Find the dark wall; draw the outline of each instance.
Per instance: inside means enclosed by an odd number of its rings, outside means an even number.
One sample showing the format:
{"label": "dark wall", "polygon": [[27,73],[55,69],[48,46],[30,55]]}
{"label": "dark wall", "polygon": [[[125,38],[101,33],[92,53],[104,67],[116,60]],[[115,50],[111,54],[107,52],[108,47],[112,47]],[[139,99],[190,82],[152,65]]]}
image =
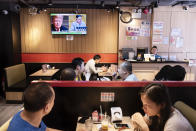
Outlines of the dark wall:
{"label": "dark wall", "polygon": [[12,12],[11,11],[6,15],[0,14],[0,94],[2,97],[3,91],[2,83],[4,74],[3,69],[3,68],[17,64],[21,63],[21,44],[20,25],[20,17],[18,13]]}
{"label": "dark wall", "polygon": [[0,50],[1,51],[0,54],[1,61],[0,62],[1,68],[2,68],[16,64],[21,63],[21,44],[20,27],[20,18],[19,14],[13,12],[9,12],[9,14],[7,15],[2,15],[1,13],[0,17],[1,21],[0,22],[0,42],[1,49]]}

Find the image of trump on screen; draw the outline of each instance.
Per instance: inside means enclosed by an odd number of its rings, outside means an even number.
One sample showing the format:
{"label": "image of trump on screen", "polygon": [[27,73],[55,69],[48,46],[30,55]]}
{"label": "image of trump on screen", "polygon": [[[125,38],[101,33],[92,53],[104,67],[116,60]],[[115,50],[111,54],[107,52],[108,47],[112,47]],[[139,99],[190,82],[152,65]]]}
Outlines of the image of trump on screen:
{"label": "image of trump on screen", "polygon": [[59,31],[68,31],[68,28],[63,25],[64,16],[62,15],[56,15],[52,16],[52,20],[51,29],[53,31],[61,32]]}

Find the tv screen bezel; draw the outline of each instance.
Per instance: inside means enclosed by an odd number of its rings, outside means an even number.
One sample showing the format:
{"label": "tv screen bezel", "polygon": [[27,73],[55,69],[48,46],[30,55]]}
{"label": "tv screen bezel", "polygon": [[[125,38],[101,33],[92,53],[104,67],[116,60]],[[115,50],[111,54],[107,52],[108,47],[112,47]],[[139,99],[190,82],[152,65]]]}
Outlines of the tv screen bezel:
{"label": "tv screen bezel", "polygon": [[[53,35],[87,35],[87,14],[81,13],[81,14],[67,13],[50,13],[50,25],[51,29],[50,27],[51,33]],[[81,33],[81,31],[71,32],[67,32],[63,31],[59,32],[52,31],[52,16],[54,15],[69,15],[67,16],[76,15],[74,16],[79,15],[83,15],[81,16],[85,15],[85,19],[86,29],[85,33]],[[70,23],[71,22],[67,23],[70,24]],[[68,30],[70,27],[69,25],[69,27]]]}

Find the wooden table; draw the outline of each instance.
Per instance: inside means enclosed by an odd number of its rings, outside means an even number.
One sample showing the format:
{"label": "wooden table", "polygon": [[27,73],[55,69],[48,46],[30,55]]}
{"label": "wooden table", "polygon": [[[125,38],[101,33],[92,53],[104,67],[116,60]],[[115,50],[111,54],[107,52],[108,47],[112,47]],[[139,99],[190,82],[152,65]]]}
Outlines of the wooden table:
{"label": "wooden table", "polygon": [[100,72],[99,71],[98,76],[108,76],[112,77],[114,73],[112,72]]}
{"label": "wooden table", "polygon": [[43,69],[39,70],[36,72],[30,75],[31,76],[53,76],[57,71],[58,73],[59,69],[50,69],[45,72],[44,72],[41,70]]}
{"label": "wooden table", "polygon": [[30,75],[29,74],[30,80],[37,80],[41,79],[46,80],[51,80],[52,78],[55,74],[56,73],[60,70],[58,69],[50,69],[44,72],[41,70],[43,69],[39,70],[36,72]]}
{"label": "wooden table", "polygon": [[[124,129],[121,131],[133,131],[133,129],[131,125],[131,121],[130,117],[126,116],[124,116],[122,122],[123,123],[127,124],[132,128],[128,129]],[[76,131],[86,131],[85,128],[85,124],[79,123],[77,123]],[[99,129],[101,128],[101,124],[93,124],[92,131],[101,131]],[[108,131],[117,131],[120,129],[115,129],[113,125],[113,124],[110,123],[109,126]],[[78,119],[79,120],[81,117],[78,118]]]}

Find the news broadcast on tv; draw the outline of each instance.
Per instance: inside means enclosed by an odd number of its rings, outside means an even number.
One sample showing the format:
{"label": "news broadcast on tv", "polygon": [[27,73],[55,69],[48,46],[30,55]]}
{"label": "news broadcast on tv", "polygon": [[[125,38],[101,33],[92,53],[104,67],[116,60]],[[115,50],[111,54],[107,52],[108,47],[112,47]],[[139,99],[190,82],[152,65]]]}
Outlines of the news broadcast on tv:
{"label": "news broadcast on tv", "polygon": [[52,13],[50,14],[51,18],[51,30],[52,34],[87,34],[86,18],[86,14],[67,14],[57,13],[59,14],[55,13]]}

